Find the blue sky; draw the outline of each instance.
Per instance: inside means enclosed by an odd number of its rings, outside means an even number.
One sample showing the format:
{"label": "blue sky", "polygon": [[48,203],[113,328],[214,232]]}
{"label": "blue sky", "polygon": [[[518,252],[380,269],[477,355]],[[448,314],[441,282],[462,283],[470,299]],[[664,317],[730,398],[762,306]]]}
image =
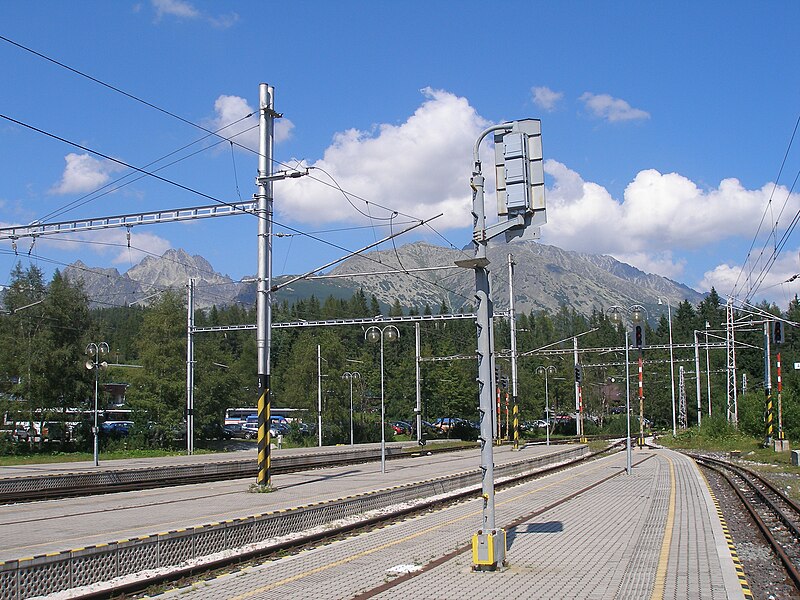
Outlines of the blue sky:
{"label": "blue sky", "polygon": [[[393,211],[423,219],[444,212],[433,227],[404,237],[399,244],[419,239],[462,247],[471,239],[469,180],[472,146],[482,128],[514,118],[541,118],[546,162],[548,218],[540,241],[570,250],[608,255],[706,292],[713,284],[722,295],[750,296],[751,284],[761,280],[755,299],[767,298],[784,307],[800,285],[782,283],[800,271],[799,241],[790,228],[800,204],[793,182],[800,170],[800,142],[789,144],[800,113],[800,82],[794,75],[800,6],[798,2],[443,2],[215,2],[197,0],[0,2],[0,35],[192,122],[214,130],[246,116],[257,106],[259,82],[273,84],[279,113],[275,158],[283,164],[313,166],[313,176],[275,183],[276,230],[312,232],[332,245],[299,236],[275,238],[274,273],[302,273],[338,257],[386,235],[385,219]],[[199,129],[0,39],[1,114],[140,168],[206,135]],[[87,194],[128,174],[128,168],[0,118],[0,222],[6,225],[42,220],[67,220],[209,204],[209,199],[153,178],[140,179],[99,197]],[[8,243],[0,241],[0,285],[17,260],[37,262],[47,272],[79,259],[92,266],[113,266],[124,272],[147,254],[178,248],[206,257],[217,270],[238,279],[256,272],[256,220],[239,216],[133,229],[130,249],[123,229],[18,244],[16,257]],[[252,197],[258,158],[251,152],[204,140],[171,157],[184,159],[157,172],[160,176],[226,202]],[[363,218],[329,182],[329,174],[374,221]],[[243,145],[257,145],[255,130],[236,136]],[[491,176],[491,158],[486,145],[485,175]],[[225,131],[251,127],[247,120]]]}

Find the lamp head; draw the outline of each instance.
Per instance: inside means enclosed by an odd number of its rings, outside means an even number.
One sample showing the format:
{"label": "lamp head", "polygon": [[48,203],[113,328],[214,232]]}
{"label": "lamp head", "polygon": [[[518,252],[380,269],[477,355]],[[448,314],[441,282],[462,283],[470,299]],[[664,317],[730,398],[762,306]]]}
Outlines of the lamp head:
{"label": "lamp head", "polygon": [[399,337],[399,331],[393,326],[388,326],[384,331],[385,336],[387,341],[390,342],[396,341]]}
{"label": "lamp head", "polygon": [[381,339],[381,332],[376,327],[372,327],[367,330],[365,338],[371,343],[378,343]]}

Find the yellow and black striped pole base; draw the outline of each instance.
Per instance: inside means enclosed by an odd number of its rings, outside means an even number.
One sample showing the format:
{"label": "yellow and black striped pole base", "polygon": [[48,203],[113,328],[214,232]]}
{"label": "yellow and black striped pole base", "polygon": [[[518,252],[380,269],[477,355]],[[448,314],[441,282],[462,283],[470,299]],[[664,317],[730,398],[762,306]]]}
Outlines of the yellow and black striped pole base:
{"label": "yellow and black striped pole base", "polygon": [[513,449],[518,451],[519,447],[519,413],[517,401],[515,396],[513,406]]}
{"label": "yellow and black striped pole base", "polygon": [[773,418],[774,420],[772,397],[771,391],[768,387],[766,390],[766,401],[765,424],[765,446],[769,446],[772,442],[774,429]]}
{"label": "yellow and black striped pole base", "polygon": [[271,484],[270,461],[271,463],[270,450],[270,437],[269,430],[270,414],[271,410],[269,398],[269,375],[259,375],[259,395],[257,407],[258,413],[258,467],[257,484],[261,487],[269,487]]}

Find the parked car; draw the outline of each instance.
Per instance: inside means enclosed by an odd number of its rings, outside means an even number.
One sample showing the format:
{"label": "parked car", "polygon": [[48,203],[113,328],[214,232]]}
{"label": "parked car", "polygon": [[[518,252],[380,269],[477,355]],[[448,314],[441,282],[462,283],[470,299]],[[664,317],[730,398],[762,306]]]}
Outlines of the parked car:
{"label": "parked car", "polygon": [[460,418],[450,417],[446,417],[442,418],[437,418],[432,425],[442,431],[447,431],[460,423],[465,422],[465,420]]}
{"label": "parked car", "polygon": [[412,432],[412,427],[410,423],[403,421],[394,421],[390,424],[393,430],[396,435],[410,435]]}
{"label": "parked car", "polygon": [[106,421],[100,425],[100,431],[105,434],[113,436],[124,437],[128,435],[134,424],[133,421]]}
{"label": "parked car", "polygon": [[223,428],[228,439],[234,438],[243,439],[251,439],[248,437],[249,433],[241,424],[226,424]]}
{"label": "parked car", "polygon": [[26,425],[22,423],[17,423],[13,432],[12,437],[15,440],[20,442],[35,441],[36,435],[36,431],[34,427],[29,425]]}
{"label": "parked car", "polygon": [[249,422],[241,425],[241,427],[244,433],[243,438],[246,439],[256,439],[258,435],[258,424]]}
{"label": "parked car", "polygon": [[279,421],[273,421],[270,426],[270,437],[284,436],[289,434],[289,427],[288,423],[284,423]]}

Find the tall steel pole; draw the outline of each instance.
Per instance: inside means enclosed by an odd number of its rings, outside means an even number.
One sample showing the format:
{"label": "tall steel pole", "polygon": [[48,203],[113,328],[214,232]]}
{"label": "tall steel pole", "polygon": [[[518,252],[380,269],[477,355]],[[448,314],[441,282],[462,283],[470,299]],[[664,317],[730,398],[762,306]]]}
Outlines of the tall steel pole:
{"label": "tall steel pole", "polygon": [[321,355],[321,347],[318,343],[317,348],[317,357],[318,379],[318,388],[317,392],[318,400],[318,417],[317,421],[318,437],[318,444],[321,448],[323,444],[322,423],[322,381],[321,364],[322,360]]}
{"label": "tall steel pole", "polygon": [[473,553],[477,548],[490,547],[495,551],[492,561],[492,568],[505,559],[505,532],[496,530],[493,449],[493,396],[494,386],[492,334],[493,308],[490,291],[488,270],[486,224],[484,201],[484,179],[482,175],[479,148],[481,142],[490,132],[511,129],[507,124],[489,128],[483,132],[476,141],[473,150],[474,167],[470,183],[473,193],[472,209],[474,258],[455,262],[460,266],[473,269],[475,276],[475,288],[478,370],[481,457],[483,512],[482,510],[482,526],[477,535],[473,537]]}
{"label": "tall steel pole", "polygon": [[707,369],[706,374],[707,384],[708,406],[708,416],[711,417],[712,413],[712,402],[710,380],[710,359],[708,335],[708,330],[710,326],[709,322],[706,320],[705,327],[706,364]]}
{"label": "tall steel pole", "polygon": [[764,376],[765,408],[766,415],[765,426],[765,447],[771,446],[773,440],[774,414],[772,396],[770,354],[771,356],[770,341],[770,321],[764,321]]}
{"label": "tall steel pole", "polygon": [[418,443],[422,443],[422,423],[421,392],[421,378],[420,367],[421,343],[420,324],[415,322],[415,345],[416,363],[415,367],[416,383],[416,400],[415,415],[417,438]]}
{"label": "tall steel pole", "polygon": [[671,387],[672,412],[673,430],[673,436],[677,435],[676,403],[675,381],[674,370],[673,338],[672,322],[671,317],[671,309],[669,303],[666,303],[667,307],[668,315],[669,339],[670,353],[670,365]]}
{"label": "tall steel pole", "polygon": [[385,386],[384,363],[384,340],[383,331],[381,331],[380,346],[380,359],[381,381],[381,420],[380,424],[381,432],[381,473],[385,474]]}
{"label": "tall steel pole", "polygon": [[694,338],[695,360],[696,384],[697,417],[697,425],[700,426],[702,421],[702,411],[700,391],[701,381],[699,354],[698,331],[694,329]]}
{"label": "tall steel pole", "polygon": [[645,439],[644,434],[644,419],[643,404],[644,400],[643,387],[643,350],[639,347],[638,366],[638,383],[639,405],[639,423],[640,425],[638,445],[643,448]]}
{"label": "tall steel pole", "polygon": [[274,88],[263,82],[259,87],[259,130],[260,134],[257,187],[258,245],[257,301],[258,421],[258,469],[257,482],[259,486],[265,487],[271,485],[269,425],[271,408],[270,403],[270,363],[271,341],[272,233],[273,201],[271,180],[274,131]]}
{"label": "tall steel pole", "polygon": [[512,254],[508,253],[508,260],[509,288],[509,314],[511,353],[511,382],[513,413],[513,450],[519,450],[519,423],[518,390],[517,339],[516,334],[514,292],[513,284],[514,278],[514,263]]}
{"label": "tall steel pole", "polygon": [[188,291],[187,312],[187,378],[186,382],[187,392],[186,420],[187,448],[187,454],[192,456],[194,446],[193,442],[194,438],[194,421],[193,417],[194,405],[194,279],[190,278],[187,287]]}
{"label": "tall steel pole", "polygon": [[626,470],[628,475],[631,475],[632,465],[631,432],[630,417],[630,384],[629,361],[629,334],[626,323],[625,328],[625,354],[626,376],[626,420],[627,426],[626,449]]}
{"label": "tall steel pole", "polygon": [[[576,435],[582,438],[582,428],[583,424],[582,419],[583,418],[581,402],[581,384],[576,375],[575,381],[575,401],[576,423]],[[573,337],[573,351],[576,374],[580,368],[579,364],[578,345],[577,337]]]}

